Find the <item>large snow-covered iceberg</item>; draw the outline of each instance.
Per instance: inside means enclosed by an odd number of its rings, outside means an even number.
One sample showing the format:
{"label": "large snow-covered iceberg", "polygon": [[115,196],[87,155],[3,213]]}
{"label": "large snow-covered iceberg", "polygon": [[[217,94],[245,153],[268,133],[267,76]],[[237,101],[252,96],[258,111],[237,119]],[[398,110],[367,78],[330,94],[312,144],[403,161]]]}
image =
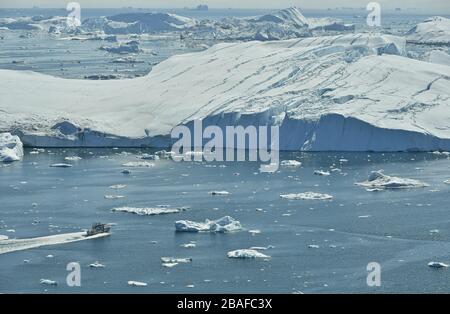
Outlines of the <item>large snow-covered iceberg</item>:
{"label": "large snow-covered iceberg", "polygon": [[450,19],[444,17],[436,16],[424,21],[418,24],[409,31],[406,35],[408,42],[419,44],[440,45],[450,45]]}
{"label": "large snow-covered iceberg", "polygon": [[170,133],[173,127],[183,123],[192,128],[194,119],[203,119],[203,128],[213,124],[223,128],[228,125],[278,125],[280,129],[280,148],[287,150],[322,151],[412,151],[450,150],[450,100],[449,95],[450,67],[416,60],[405,57],[405,39],[400,37],[367,33],[317,37],[267,42],[223,43],[201,52],[174,56],[156,65],[148,76],[127,80],[95,81],[63,79],[31,72],[0,70],[0,130],[16,132],[27,146],[110,146],[143,146],[166,147],[171,145]]}
{"label": "large snow-covered iceberg", "polygon": [[0,133],[0,162],[9,162],[18,161],[22,159],[23,155],[23,144],[18,136],[14,136],[9,133]]}

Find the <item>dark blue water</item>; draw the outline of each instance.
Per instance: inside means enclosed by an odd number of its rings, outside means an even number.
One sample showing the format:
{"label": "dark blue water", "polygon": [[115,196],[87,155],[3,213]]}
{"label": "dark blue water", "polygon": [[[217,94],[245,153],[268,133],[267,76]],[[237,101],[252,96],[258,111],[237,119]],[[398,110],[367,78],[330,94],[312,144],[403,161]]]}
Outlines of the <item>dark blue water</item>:
{"label": "dark blue water", "polygon": [[[112,236],[106,238],[32,249],[0,255],[0,292],[165,292],[172,293],[205,292],[301,292],[310,293],[344,292],[450,292],[450,272],[427,267],[429,261],[450,262],[450,217],[448,209],[450,186],[443,183],[450,178],[450,159],[429,153],[412,154],[322,153],[283,153],[281,159],[296,159],[304,164],[299,168],[282,168],[275,174],[259,174],[259,164],[251,162],[209,164],[192,162],[156,161],[155,168],[135,168],[129,176],[121,174],[123,162],[135,161],[141,152],[134,150],[123,150],[131,154],[124,155],[121,150],[71,150],[53,149],[48,152],[30,156],[28,150],[23,161],[0,167],[0,233],[11,238],[23,238],[78,231],[96,221],[114,223]],[[182,234],[174,232],[174,221],[181,219],[200,221],[219,218],[228,214],[240,221],[246,230],[232,234]],[[387,174],[418,179],[431,185],[425,189],[369,192],[353,183],[365,180],[371,171],[380,169]],[[151,207],[163,204],[176,207],[189,206],[188,210],[178,214],[159,216],[140,216],[132,214],[112,212],[110,208],[122,206]],[[228,251],[252,246],[274,246],[263,252],[273,257],[269,260],[233,260],[226,257]],[[292,201],[280,199],[279,194],[307,192],[329,193],[335,197],[330,201]],[[66,265],[70,262],[80,262],[82,287],[72,288],[65,285]],[[366,283],[368,262],[377,262],[382,266],[381,287],[368,287]],[[160,260],[164,256],[193,258],[192,263],[179,265],[170,269],[162,268]],[[64,157],[75,155],[82,157],[72,168],[49,168],[50,163],[65,162]],[[326,177],[313,175],[314,170],[327,170],[331,167],[342,169]],[[57,280],[57,287],[42,286],[38,281],[42,278]],[[127,286],[129,280],[148,282],[148,286],[140,288]],[[227,190],[230,196],[214,197],[207,193],[213,190]],[[98,260],[107,267],[93,270],[87,266]],[[103,198],[107,194],[125,195],[125,199],[111,200]],[[117,184],[127,184],[126,188],[116,191],[108,187]],[[197,247],[188,249],[179,245],[195,241]],[[253,229],[261,230],[259,234],[249,233]],[[320,248],[308,248],[312,243]],[[437,228],[439,233],[429,233]]]}

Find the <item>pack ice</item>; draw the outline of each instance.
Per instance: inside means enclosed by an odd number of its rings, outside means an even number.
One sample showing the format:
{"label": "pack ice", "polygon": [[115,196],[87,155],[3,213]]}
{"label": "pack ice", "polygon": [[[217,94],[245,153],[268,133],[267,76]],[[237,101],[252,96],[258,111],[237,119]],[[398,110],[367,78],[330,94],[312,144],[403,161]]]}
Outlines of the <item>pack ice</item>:
{"label": "pack ice", "polygon": [[409,151],[450,150],[450,100],[448,92],[450,67],[416,60],[405,57],[405,39],[394,36],[364,33],[264,42],[223,43],[201,52],[174,56],[154,67],[147,76],[128,80],[94,81],[64,79],[26,71],[0,70],[0,130],[16,130],[25,145],[48,147],[134,147],[146,146],[166,147],[171,145],[170,133],[173,127],[183,123],[192,129],[194,120],[203,118],[203,128],[215,124],[224,130],[227,125],[255,126],[276,125],[280,127],[280,149],[311,151]]}
{"label": "pack ice", "polygon": [[23,156],[23,144],[18,136],[14,136],[9,133],[0,133],[0,162],[11,162],[21,160]]}

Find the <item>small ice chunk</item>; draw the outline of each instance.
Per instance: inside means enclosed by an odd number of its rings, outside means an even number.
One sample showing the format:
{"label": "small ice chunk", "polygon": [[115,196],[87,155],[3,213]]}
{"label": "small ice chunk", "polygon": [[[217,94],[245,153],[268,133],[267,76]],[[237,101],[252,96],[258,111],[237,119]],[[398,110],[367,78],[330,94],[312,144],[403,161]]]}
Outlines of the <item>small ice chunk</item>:
{"label": "small ice chunk", "polygon": [[228,252],[227,255],[228,258],[246,259],[265,258],[270,258],[270,256],[261,253],[256,250],[252,249],[238,249],[240,250],[236,250]]}
{"label": "small ice chunk", "polygon": [[304,192],[305,193],[279,195],[282,199],[295,200],[330,200],[334,197],[328,194],[324,194],[312,192]]}
{"label": "small ice chunk", "polygon": [[112,189],[122,189],[127,187],[127,185],[121,184],[116,184],[118,185],[113,185],[108,188]]}
{"label": "small ice chunk", "polygon": [[68,168],[73,167],[73,165],[65,163],[54,163],[56,164],[51,164],[50,167],[57,168]]}
{"label": "small ice chunk", "polygon": [[157,155],[147,154],[143,154],[140,158],[140,159],[145,160],[159,160],[159,156]]}
{"label": "small ice chunk", "polygon": [[40,284],[47,285],[56,286],[57,284],[57,282],[49,279],[40,279]]}
{"label": "small ice chunk", "polygon": [[70,157],[65,157],[65,160],[70,161],[78,161],[82,159],[81,157],[77,156],[68,156]]}
{"label": "small ice chunk", "polygon": [[125,175],[131,174],[131,171],[127,169],[125,169],[120,172],[123,174],[127,174]]}
{"label": "small ice chunk", "polygon": [[157,207],[148,207],[144,208],[126,207],[120,207],[118,208],[113,208],[112,211],[121,212],[131,213],[139,215],[155,215],[170,214],[179,213],[187,209],[185,208],[179,208]]}
{"label": "small ice chunk", "polygon": [[181,247],[186,248],[195,248],[196,246],[196,244],[194,243],[188,243],[180,245]]}
{"label": "small ice chunk", "polygon": [[122,166],[127,167],[132,167],[136,168],[139,167],[146,168],[150,168],[155,166],[155,164],[150,162],[144,161],[136,161],[132,162],[129,162],[122,164]]}
{"label": "small ice chunk", "polygon": [[126,197],[122,195],[121,195],[104,195],[104,198],[107,199],[122,199]]}
{"label": "small ice chunk", "polygon": [[432,268],[445,268],[449,267],[449,265],[441,262],[435,262],[433,261],[428,263],[428,266]]}
{"label": "small ice chunk", "polygon": [[181,220],[175,222],[175,228],[177,232],[211,232],[222,233],[233,232],[237,231],[242,230],[242,226],[241,226],[240,222],[229,216],[225,216],[217,220],[210,220],[208,219],[204,222],[195,222],[187,220]]}
{"label": "small ice chunk", "polygon": [[89,265],[90,268],[103,268],[106,266],[102,264],[97,261]]}
{"label": "small ice chunk", "polygon": [[143,282],[135,281],[128,281],[128,285],[130,286],[137,287],[143,287],[147,286],[147,283]]}
{"label": "small ice chunk", "polygon": [[224,196],[229,195],[231,194],[227,191],[212,191],[208,193],[215,196]]}
{"label": "small ice chunk", "polygon": [[161,257],[161,262],[164,263],[178,263],[176,264],[183,263],[190,263],[192,262],[192,258],[183,258],[165,257]]}
{"label": "small ice chunk", "polygon": [[319,170],[315,170],[314,173],[316,175],[325,176],[329,176],[330,174],[330,172],[326,171]]}
{"label": "small ice chunk", "polygon": [[390,176],[383,174],[381,170],[379,171],[375,171],[370,174],[368,180],[363,182],[357,183],[355,184],[357,185],[372,189],[378,188],[379,189],[388,189],[411,188],[418,188],[425,187],[429,186],[429,185],[420,181],[412,179]]}
{"label": "small ice chunk", "polygon": [[162,266],[167,268],[171,268],[176,266],[180,263],[162,263]]}
{"label": "small ice chunk", "polygon": [[285,160],[281,161],[280,165],[286,167],[299,167],[303,164],[301,162],[294,160]]}
{"label": "small ice chunk", "polygon": [[445,180],[444,182],[445,184],[449,184],[450,186],[450,180]]}
{"label": "small ice chunk", "polygon": [[310,248],[317,249],[321,247],[319,245],[311,244],[307,246],[309,247],[307,248]]}

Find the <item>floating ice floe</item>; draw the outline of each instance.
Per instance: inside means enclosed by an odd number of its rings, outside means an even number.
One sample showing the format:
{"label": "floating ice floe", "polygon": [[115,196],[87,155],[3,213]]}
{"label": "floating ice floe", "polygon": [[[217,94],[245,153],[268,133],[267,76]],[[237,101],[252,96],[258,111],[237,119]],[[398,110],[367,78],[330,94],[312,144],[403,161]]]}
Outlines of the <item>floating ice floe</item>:
{"label": "floating ice floe", "polygon": [[110,200],[117,199],[122,199],[126,197],[122,195],[104,195],[104,198],[107,199],[112,199]]}
{"label": "floating ice floe", "polygon": [[89,265],[90,268],[103,268],[106,266],[102,264],[97,261]]}
{"label": "floating ice floe", "polygon": [[215,196],[226,196],[231,194],[230,192],[226,191],[212,191],[208,193]]}
{"label": "floating ice floe", "polygon": [[270,256],[264,254],[257,251],[258,250],[250,249],[238,249],[240,250],[236,250],[228,252],[227,255],[228,258],[245,259],[265,258],[270,258]]}
{"label": "floating ice floe", "polygon": [[287,194],[281,195],[279,196],[283,199],[294,200],[330,200],[334,197],[328,194],[325,194],[313,192],[305,192],[303,193],[291,194]]}
{"label": "floating ice floe", "polygon": [[49,279],[40,279],[40,283],[44,285],[48,285],[55,286],[57,285],[57,282]]}
{"label": "floating ice floe", "polygon": [[176,264],[185,263],[190,263],[192,262],[192,258],[183,258],[165,257],[161,257],[161,262],[164,263],[178,263]]}
{"label": "floating ice floe", "polygon": [[180,245],[181,247],[186,248],[195,248],[196,246],[196,244],[194,243],[188,243]]}
{"label": "floating ice floe", "polygon": [[444,182],[445,184],[449,184],[450,186],[450,180],[445,180]]}
{"label": "floating ice floe", "polygon": [[138,53],[142,52],[142,50],[139,45],[139,41],[132,41],[116,46],[104,46],[100,47],[100,50],[102,50],[115,54],[123,54]]}
{"label": "floating ice floe", "polygon": [[157,155],[147,154],[143,154],[140,158],[140,159],[147,160],[159,160],[159,156]]}
{"label": "floating ice floe", "polygon": [[329,176],[330,174],[330,172],[326,171],[319,170],[315,170],[314,173],[315,175],[324,176]]}
{"label": "floating ice floe", "polygon": [[450,19],[444,17],[436,16],[427,19],[413,27],[406,35],[407,41],[411,43],[419,44],[434,45],[450,45]]}
{"label": "floating ice floe", "polygon": [[116,184],[118,185],[113,185],[108,188],[112,189],[123,189],[127,187],[127,185],[121,184]]}
{"label": "floating ice floe", "polygon": [[442,262],[435,262],[433,261],[428,263],[428,266],[432,268],[445,268],[449,267],[449,265]]}
{"label": "floating ice floe", "polygon": [[135,281],[129,281],[127,282],[129,286],[138,287],[143,287],[147,286],[147,283],[143,282]]}
{"label": "floating ice floe", "polygon": [[136,167],[148,168],[156,166],[154,165],[156,164],[144,161],[137,161],[133,162],[129,162],[122,164],[122,166],[127,167]]}
{"label": "floating ice floe", "polygon": [[78,156],[68,156],[70,157],[65,157],[65,160],[70,161],[77,161],[82,160],[82,158]]}
{"label": "floating ice floe", "polygon": [[9,238],[9,237],[4,235],[0,235],[0,241],[3,240],[8,240]]}
{"label": "floating ice floe", "polygon": [[0,133],[0,162],[9,162],[18,161],[22,159],[24,154],[23,153],[23,144],[18,136],[14,136],[9,133]]}
{"label": "floating ice floe", "polygon": [[389,189],[410,188],[418,188],[425,187],[429,186],[429,185],[420,181],[412,179],[395,177],[386,175],[379,171],[373,171],[369,176],[368,180],[363,182],[357,183],[355,184],[357,185],[372,189]]}
{"label": "floating ice floe", "polygon": [[56,164],[51,164],[50,167],[57,168],[69,168],[74,166],[72,164],[62,163],[54,163]]}
{"label": "floating ice floe", "polygon": [[240,222],[229,216],[225,216],[217,220],[208,220],[208,219],[204,222],[197,222],[186,220],[180,220],[175,222],[175,230],[178,232],[210,232],[221,233],[234,232],[242,230],[242,226]]}
{"label": "floating ice floe", "polygon": [[286,167],[300,167],[302,163],[298,161],[294,160],[285,160],[281,161],[280,165]]}
{"label": "floating ice floe", "polygon": [[186,208],[178,208],[156,207],[138,208],[132,207],[117,207],[119,208],[114,208],[110,210],[117,212],[122,212],[131,213],[139,215],[155,215],[172,214],[179,213],[186,210]]}

